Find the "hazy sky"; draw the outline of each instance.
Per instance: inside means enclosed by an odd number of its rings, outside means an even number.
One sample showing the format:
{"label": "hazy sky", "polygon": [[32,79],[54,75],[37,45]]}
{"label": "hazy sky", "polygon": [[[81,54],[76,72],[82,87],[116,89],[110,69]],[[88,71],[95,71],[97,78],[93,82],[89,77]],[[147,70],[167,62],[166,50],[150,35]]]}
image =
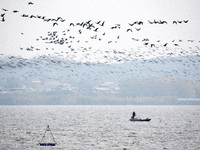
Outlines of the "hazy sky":
{"label": "hazy sky", "polygon": [[[67,49],[67,45],[58,46],[46,44],[41,41],[37,41],[35,40],[41,36],[46,37],[48,32],[68,30],[71,22],[76,23],[91,20],[94,22],[100,21],[105,21],[105,25],[103,29],[99,29],[98,36],[106,31],[106,41],[96,42],[90,40],[88,45],[80,42],[78,45],[74,44],[74,46],[91,46],[95,49],[99,49],[103,51],[110,48],[129,49],[135,46],[131,42],[130,38],[137,38],[141,40],[144,38],[149,38],[154,42],[157,40],[163,40],[163,44],[175,39],[200,41],[200,8],[199,10],[200,0],[167,0],[163,1],[159,0],[101,0],[55,0],[43,0],[41,1],[33,0],[33,5],[27,5],[31,1],[21,0],[14,1],[12,0],[0,0],[0,12],[1,14],[5,13],[5,22],[0,21],[0,29],[1,33],[0,38],[0,53],[7,55],[17,55],[25,57],[35,56],[47,53],[44,49],[51,49],[53,48],[57,51],[61,51]],[[20,17],[24,14],[45,16],[48,18],[53,18],[62,17],[66,21],[56,26],[52,27],[52,23],[48,23],[41,20]],[[143,21],[144,24],[139,32],[135,31],[130,34],[125,31],[130,27],[127,23],[132,23],[135,21]],[[73,34],[76,38],[78,40],[86,39],[94,35],[93,33],[81,30],[84,32],[80,37],[76,29]],[[149,25],[148,20],[152,21],[157,20],[167,21],[168,25]],[[40,51],[29,52],[25,51],[20,51],[20,48],[32,47],[43,49]],[[175,25],[171,23],[178,20],[189,20],[189,23]],[[116,39],[119,35],[120,37],[119,41],[109,45],[107,41]],[[110,28],[116,24],[120,24],[120,30],[111,30]],[[13,13],[14,10],[18,10],[20,12]],[[4,11],[3,9],[7,9],[9,11]]]}

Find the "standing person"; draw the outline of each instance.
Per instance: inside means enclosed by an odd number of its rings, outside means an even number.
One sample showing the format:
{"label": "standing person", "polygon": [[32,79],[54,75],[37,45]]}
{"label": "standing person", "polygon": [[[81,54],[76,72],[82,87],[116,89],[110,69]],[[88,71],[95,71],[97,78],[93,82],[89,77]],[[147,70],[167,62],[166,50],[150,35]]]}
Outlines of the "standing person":
{"label": "standing person", "polygon": [[133,111],[132,118],[133,120],[136,115],[135,111],[134,113]]}

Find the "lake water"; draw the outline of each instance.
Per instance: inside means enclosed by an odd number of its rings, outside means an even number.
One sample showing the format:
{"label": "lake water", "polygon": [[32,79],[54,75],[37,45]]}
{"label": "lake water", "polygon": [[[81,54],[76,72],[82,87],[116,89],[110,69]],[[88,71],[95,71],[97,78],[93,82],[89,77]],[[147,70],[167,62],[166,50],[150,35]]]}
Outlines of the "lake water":
{"label": "lake water", "polygon": [[[0,106],[0,150],[43,149],[53,149],[76,150],[100,150],[150,150],[160,149],[195,150],[200,149],[200,106]],[[42,138],[48,124],[58,145],[54,147],[44,147],[36,145]],[[137,116],[141,118],[146,118],[148,117],[152,119],[150,122],[133,122],[129,121],[133,111],[135,111]],[[51,142],[52,138],[48,130],[43,141]]]}

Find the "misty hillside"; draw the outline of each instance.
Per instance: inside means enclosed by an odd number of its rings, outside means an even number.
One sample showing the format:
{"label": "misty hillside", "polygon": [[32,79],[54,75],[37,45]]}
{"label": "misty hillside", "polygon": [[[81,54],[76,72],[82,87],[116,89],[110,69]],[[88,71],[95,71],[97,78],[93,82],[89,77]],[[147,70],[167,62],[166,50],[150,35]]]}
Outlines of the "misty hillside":
{"label": "misty hillside", "polygon": [[198,64],[200,63],[200,56],[196,56],[174,57],[143,60],[135,60],[122,63],[109,64],[93,63],[87,63],[73,62],[63,58],[46,56],[45,56],[35,57],[31,59],[23,59],[25,58],[11,56],[7,57],[1,57],[0,65],[1,73],[0,89],[2,93],[20,93],[33,92],[46,93],[57,92],[61,94],[64,93],[68,95],[76,95],[76,98],[84,96],[90,96],[94,97],[102,94],[107,96],[111,96],[125,98],[129,98],[133,99],[138,97],[149,98],[163,97],[168,100],[170,97],[177,98],[200,98],[200,83],[199,72],[200,68]]}

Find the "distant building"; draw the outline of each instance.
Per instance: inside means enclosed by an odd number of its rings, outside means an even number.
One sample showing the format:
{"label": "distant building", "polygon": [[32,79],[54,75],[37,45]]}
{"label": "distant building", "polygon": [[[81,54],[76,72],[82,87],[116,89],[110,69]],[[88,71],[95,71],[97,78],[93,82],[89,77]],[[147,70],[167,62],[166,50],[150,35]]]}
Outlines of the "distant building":
{"label": "distant building", "polygon": [[30,86],[34,88],[40,87],[41,85],[41,81],[32,81]]}
{"label": "distant building", "polygon": [[0,87],[0,93],[5,94],[3,93],[7,93],[8,92],[4,90],[3,87]]}
{"label": "distant building", "polygon": [[113,82],[105,82],[99,85],[99,86],[94,88],[94,92],[101,93],[99,92],[110,93],[117,93],[119,89],[118,85],[117,85]]}
{"label": "distant building", "polygon": [[187,105],[200,105],[200,98],[178,98],[177,100],[178,104]]}

